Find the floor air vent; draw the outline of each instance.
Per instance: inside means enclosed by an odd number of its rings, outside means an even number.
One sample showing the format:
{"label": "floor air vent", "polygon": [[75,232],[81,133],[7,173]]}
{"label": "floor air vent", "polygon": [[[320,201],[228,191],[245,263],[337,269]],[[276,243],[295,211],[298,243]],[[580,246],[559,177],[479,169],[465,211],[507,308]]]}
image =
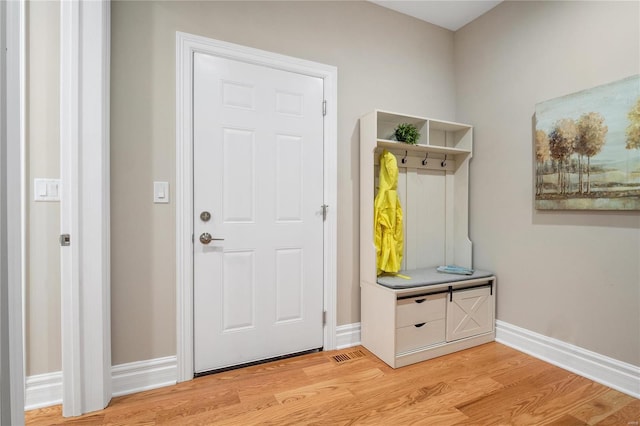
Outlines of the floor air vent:
{"label": "floor air vent", "polygon": [[357,350],[352,352],[339,354],[332,357],[335,362],[340,363],[355,359],[361,358],[367,356],[361,350]]}

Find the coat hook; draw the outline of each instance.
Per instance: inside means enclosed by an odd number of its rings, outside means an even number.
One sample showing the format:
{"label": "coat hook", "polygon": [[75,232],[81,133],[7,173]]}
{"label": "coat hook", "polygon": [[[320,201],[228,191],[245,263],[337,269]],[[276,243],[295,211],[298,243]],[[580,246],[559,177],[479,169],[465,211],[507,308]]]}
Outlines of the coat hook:
{"label": "coat hook", "polygon": [[427,152],[424,159],[422,161],[422,165],[425,166],[427,165],[428,153],[429,152]]}
{"label": "coat hook", "polygon": [[402,161],[401,159],[402,164],[406,164],[407,160],[408,151],[405,151],[405,155],[402,159]]}
{"label": "coat hook", "polygon": [[441,163],[441,167],[446,167],[446,164],[447,156],[445,153],[445,157],[444,159]]}

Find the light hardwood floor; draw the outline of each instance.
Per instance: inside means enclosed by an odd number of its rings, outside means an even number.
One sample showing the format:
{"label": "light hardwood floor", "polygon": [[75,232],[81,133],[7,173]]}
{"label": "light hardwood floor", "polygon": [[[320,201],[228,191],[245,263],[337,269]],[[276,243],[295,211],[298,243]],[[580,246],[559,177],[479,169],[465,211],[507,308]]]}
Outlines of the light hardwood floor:
{"label": "light hardwood floor", "polygon": [[[389,425],[421,424],[428,425],[582,425],[586,424],[638,426],[640,419],[640,400],[631,397],[497,343],[490,343],[475,348],[394,370],[360,346],[339,351],[317,353],[203,377],[173,386],[115,398],[106,409],[75,418],[62,419],[60,406],[26,412],[26,425],[73,424],[109,425],[156,424],[250,425],[257,424],[288,425],[345,425],[356,424]],[[352,353],[347,361],[337,362],[333,356]]]}

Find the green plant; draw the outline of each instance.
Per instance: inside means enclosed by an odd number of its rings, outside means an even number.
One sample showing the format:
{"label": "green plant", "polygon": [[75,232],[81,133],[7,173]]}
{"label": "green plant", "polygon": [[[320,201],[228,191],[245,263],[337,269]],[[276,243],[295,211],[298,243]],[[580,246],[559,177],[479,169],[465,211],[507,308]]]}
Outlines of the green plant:
{"label": "green plant", "polygon": [[403,142],[414,145],[416,144],[420,137],[420,134],[417,129],[413,124],[403,123],[397,126],[395,130],[395,136],[398,141]]}

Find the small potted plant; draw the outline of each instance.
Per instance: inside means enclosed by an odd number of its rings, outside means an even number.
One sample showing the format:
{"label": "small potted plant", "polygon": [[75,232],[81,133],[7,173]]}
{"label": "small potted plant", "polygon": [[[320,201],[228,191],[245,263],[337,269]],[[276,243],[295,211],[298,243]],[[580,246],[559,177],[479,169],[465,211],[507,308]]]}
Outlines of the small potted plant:
{"label": "small potted plant", "polygon": [[417,129],[413,124],[401,123],[396,128],[394,132],[395,136],[398,141],[413,145],[417,144],[420,137],[420,134]]}

